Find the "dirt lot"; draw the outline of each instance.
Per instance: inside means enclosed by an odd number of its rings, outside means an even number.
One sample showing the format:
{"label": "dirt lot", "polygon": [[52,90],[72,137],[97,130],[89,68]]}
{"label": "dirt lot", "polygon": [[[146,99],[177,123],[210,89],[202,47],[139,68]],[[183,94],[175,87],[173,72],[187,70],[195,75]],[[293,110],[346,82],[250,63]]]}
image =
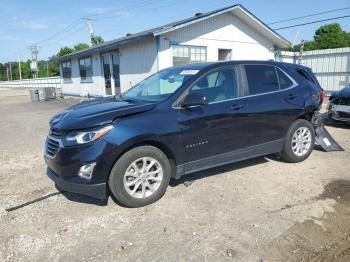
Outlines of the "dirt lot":
{"label": "dirt lot", "polygon": [[[78,101],[73,99],[30,104],[27,91],[17,92],[2,90],[0,97],[0,113],[1,117],[0,140],[0,261],[73,260],[158,261],[350,261],[350,127],[339,125],[327,128],[346,151],[327,153],[316,149],[308,160],[299,164],[288,164],[273,156],[255,159],[194,174],[181,181],[172,181],[166,195],[153,205],[137,209],[121,208],[110,199],[106,204],[95,199],[68,193],[58,194],[52,182],[46,177],[43,156],[43,147],[48,128],[48,119],[56,112]],[[8,213],[6,209],[25,203],[30,204]]]}

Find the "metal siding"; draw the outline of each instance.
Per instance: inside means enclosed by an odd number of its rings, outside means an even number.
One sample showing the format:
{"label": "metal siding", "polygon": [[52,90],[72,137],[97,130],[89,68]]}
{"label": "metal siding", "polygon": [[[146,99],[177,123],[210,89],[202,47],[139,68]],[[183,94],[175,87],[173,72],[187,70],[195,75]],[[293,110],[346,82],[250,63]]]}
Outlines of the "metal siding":
{"label": "metal siding", "polygon": [[104,79],[102,75],[101,64],[100,54],[95,54],[91,56],[92,60],[93,71],[92,82],[90,83],[81,83],[80,80],[79,62],[78,59],[71,59],[72,71],[72,82],[62,82],[62,90],[63,94],[83,96],[89,95],[96,96],[105,96]]}
{"label": "metal siding", "polygon": [[123,92],[157,71],[157,48],[156,39],[152,39],[141,42],[127,45],[120,48],[120,69],[121,87],[121,91]]}
{"label": "metal siding", "polygon": [[232,49],[232,59],[237,60],[263,60],[274,59],[274,53],[272,52],[273,44],[258,33],[231,13],[226,13],[219,16],[210,18],[177,30],[161,35],[160,40],[160,69],[172,66],[172,55],[171,44],[178,44],[200,46],[207,46],[207,61],[218,61],[218,49]]}
{"label": "metal siding", "polygon": [[[334,49],[318,50],[311,51],[307,51],[303,53],[302,64],[311,68],[315,74],[321,85],[327,92],[330,92],[339,90],[346,86],[348,86],[350,82],[350,48],[338,48]],[[299,53],[294,54],[293,52],[282,52],[282,56],[281,61],[287,62],[291,62]]]}
{"label": "metal siding", "polygon": [[49,77],[41,78],[27,79],[8,81],[0,81],[0,88],[29,88],[40,89],[44,87],[54,87],[60,89],[61,87],[61,79],[58,75],[58,77]]}

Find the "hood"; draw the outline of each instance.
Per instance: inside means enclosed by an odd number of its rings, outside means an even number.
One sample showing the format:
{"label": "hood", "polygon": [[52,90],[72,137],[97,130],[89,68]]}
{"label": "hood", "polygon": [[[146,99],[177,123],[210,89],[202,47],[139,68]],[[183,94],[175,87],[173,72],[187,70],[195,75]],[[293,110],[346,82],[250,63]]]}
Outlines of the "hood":
{"label": "hood", "polygon": [[113,97],[109,97],[107,98],[101,98],[82,102],[78,104],[68,108],[52,117],[50,121],[50,128],[63,131],[68,130],[84,129],[107,124],[112,123],[116,118],[128,115],[144,112],[152,109],[155,105],[155,103],[138,101],[136,102],[118,101]]}
{"label": "hood", "polygon": [[342,97],[346,98],[350,98],[350,87],[347,87],[342,89],[339,91],[335,92],[334,91],[331,95],[330,99]]}

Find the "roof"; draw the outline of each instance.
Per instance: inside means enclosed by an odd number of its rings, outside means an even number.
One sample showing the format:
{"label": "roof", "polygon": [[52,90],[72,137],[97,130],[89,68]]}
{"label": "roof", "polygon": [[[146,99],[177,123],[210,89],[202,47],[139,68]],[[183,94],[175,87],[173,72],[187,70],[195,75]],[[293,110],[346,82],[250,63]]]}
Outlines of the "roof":
{"label": "roof", "polygon": [[267,38],[280,48],[292,47],[291,43],[276,32],[241,5],[238,4],[205,13],[199,13],[192,17],[174,22],[147,30],[135,34],[131,34],[117,39],[105,42],[101,44],[81,51],[66,55],[60,58],[61,61],[67,60],[73,58],[85,56],[100,52],[109,51],[119,46],[152,38],[154,37],[189,25],[224,13],[231,12]]}
{"label": "roof", "polygon": [[192,69],[201,70],[206,68],[236,65],[281,65],[297,67],[306,67],[302,65],[283,62],[271,60],[235,60],[229,61],[225,61],[207,62],[199,63],[185,64],[171,67],[171,68],[178,69],[190,70]]}

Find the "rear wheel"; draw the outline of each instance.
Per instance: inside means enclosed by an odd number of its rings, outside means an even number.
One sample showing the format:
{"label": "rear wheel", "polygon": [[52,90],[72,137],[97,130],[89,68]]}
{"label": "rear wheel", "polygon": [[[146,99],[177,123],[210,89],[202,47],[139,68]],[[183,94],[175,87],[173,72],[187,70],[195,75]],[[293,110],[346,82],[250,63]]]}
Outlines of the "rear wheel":
{"label": "rear wheel", "polygon": [[108,182],[110,190],[118,201],[123,205],[129,207],[141,207],[155,202],[163,196],[169,183],[170,179],[171,169],[169,161],[165,154],[157,148],[150,146],[140,146],[127,152],[117,161],[112,170]]}
{"label": "rear wheel", "polygon": [[285,139],[282,152],[281,153],[281,157],[285,160],[289,162],[294,163],[300,162],[308,158],[312,151],[314,147],[315,139],[315,133],[314,129],[312,125],[309,121],[302,119],[298,119],[292,124],[287,133]]}

